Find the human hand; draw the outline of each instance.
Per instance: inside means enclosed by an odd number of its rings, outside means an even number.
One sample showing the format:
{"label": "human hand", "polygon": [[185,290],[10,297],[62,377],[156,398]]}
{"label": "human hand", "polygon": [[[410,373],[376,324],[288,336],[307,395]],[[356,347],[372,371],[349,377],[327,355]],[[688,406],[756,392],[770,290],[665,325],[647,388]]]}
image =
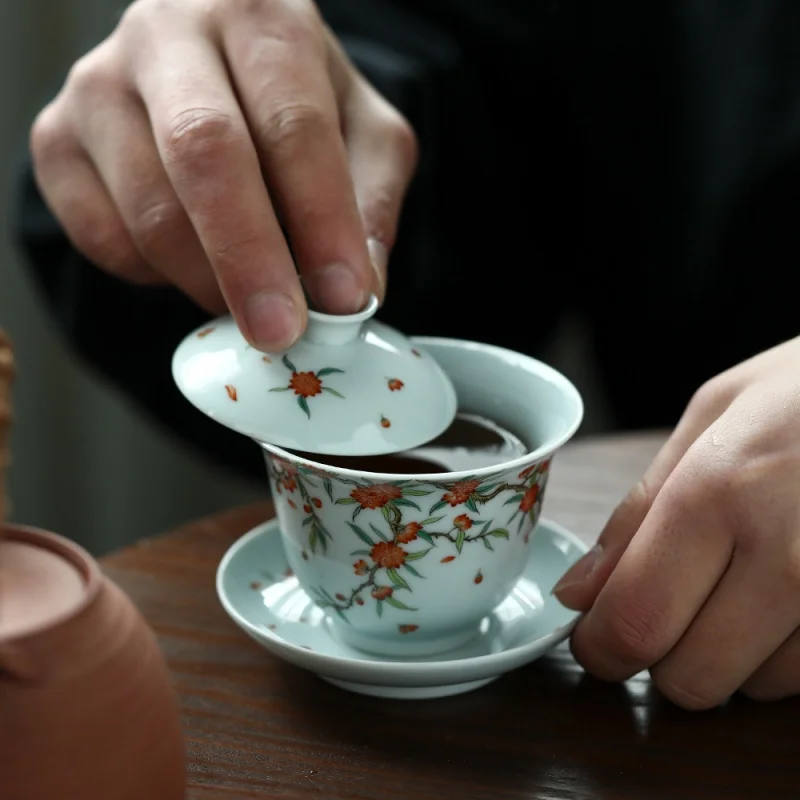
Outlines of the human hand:
{"label": "human hand", "polygon": [[705,709],[721,704],[738,690],[752,698],[770,700],[800,693],[800,337],[760,354],[713,379],[695,394],[681,421],[640,482],[611,516],[594,550],[567,573],[553,592],[569,608],[587,611],[572,634],[572,649],[577,660],[592,674],[606,680],[621,681],[647,668],[662,693],[685,709]]}
{"label": "human hand", "polygon": [[357,312],[373,292],[383,299],[388,254],[393,244],[400,208],[416,162],[416,141],[408,124],[355,70],[309,0],[135,0],[113,34],[75,64],[60,94],[39,114],[30,136],[36,176],[44,198],[76,247],[93,262],[116,276],[138,283],[172,283],[213,314],[230,310],[245,337],[257,348],[274,351],[288,347],[304,329],[307,312],[303,286],[316,307],[334,314]]}

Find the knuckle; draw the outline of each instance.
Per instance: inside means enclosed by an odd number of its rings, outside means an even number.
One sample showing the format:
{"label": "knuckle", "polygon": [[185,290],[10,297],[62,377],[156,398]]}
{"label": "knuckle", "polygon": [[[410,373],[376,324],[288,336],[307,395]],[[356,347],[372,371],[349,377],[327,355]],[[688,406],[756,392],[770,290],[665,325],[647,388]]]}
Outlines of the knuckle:
{"label": "knuckle", "polygon": [[338,135],[337,130],[330,116],[315,101],[292,98],[275,104],[270,110],[262,132],[262,141],[269,151],[279,153],[293,150],[309,141],[317,141],[332,134]]}
{"label": "knuckle", "polygon": [[68,131],[64,121],[56,106],[51,103],[39,112],[32,125],[29,140],[29,146],[35,161],[43,163],[51,160],[63,152],[68,139],[67,135]]}
{"label": "knuckle", "polygon": [[690,685],[687,682],[670,677],[662,677],[656,674],[653,678],[655,684],[662,695],[677,706],[689,711],[702,711],[712,709],[722,704],[727,700],[727,696],[722,695],[712,687],[705,686],[700,684]]}
{"label": "knuckle", "polygon": [[735,396],[735,389],[729,380],[725,380],[722,376],[717,376],[703,383],[694,393],[687,406],[685,415],[702,417],[717,416],[728,406]]}
{"label": "knuckle", "polygon": [[242,17],[247,18],[254,17],[262,22],[275,23],[269,26],[268,39],[272,42],[282,42],[286,44],[314,44],[320,47],[323,43],[323,28],[320,16],[314,3],[307,0],[212,0],[211,14],[217,17],[219,21]]}
{"label": "knuckle", "polygon": [[413,128],[406,118],[398,112],[394,112],[389,124],[389,132],[395,144],[395,148],[409,171],[414,173],[419,160],[419,141]]}
{"label": "knuckle", "polygon": [[188,166],[206,160],[214,160],[219,158],[238,140],[240,135],[235,122],[231,115],[213,108],[196,107],[183,110],[174,116],[167,125],[164,135],[166,158],[169,162]]}
{"label": "knuckle", "polygon": [[69,72],[65,85],[65,91],[80,102],[88,102],[97,103],[99,99],[104,98],[118,90],[119,86],[119,77],[117,71],[109,60],[102,55],[102,51],[98,48],[83,56],[74,63]]}
{"label": "knuckle", "polygon": [[609,649],[625,664],[634,665],[640,668],[648,667],[655,663],[663,656],[664,638],[667,626],[667,621],[664,613],[655,607],[638,604],[630,604],[623,612],[616,615],[609,631]]}

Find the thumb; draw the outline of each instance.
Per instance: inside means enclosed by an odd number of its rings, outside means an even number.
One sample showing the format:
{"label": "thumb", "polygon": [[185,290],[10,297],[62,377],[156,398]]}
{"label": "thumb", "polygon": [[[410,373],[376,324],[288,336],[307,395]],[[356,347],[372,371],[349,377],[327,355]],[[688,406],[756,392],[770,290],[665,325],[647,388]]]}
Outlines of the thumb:
{"label": "thumb", "polygon": [[551,593],[566,607],[578,611],[589,610],[647,515],[655,499],[667,479],[695,441],[727,408],[733,400],[733,393],[702,390],[695,395],[684,413],[677,427],[658,453],[643,477],[613,512],[593,548],[571,567],[555,585]]}

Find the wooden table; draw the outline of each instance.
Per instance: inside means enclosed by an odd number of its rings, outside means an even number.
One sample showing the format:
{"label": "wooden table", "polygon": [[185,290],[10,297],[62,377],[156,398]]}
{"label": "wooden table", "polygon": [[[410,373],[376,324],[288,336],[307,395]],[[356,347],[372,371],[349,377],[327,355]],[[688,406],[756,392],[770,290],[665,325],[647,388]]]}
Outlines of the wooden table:
{"label": "wooden table", "polygon": [[[221,610],[214,593],[214,570],[228,545],[271,513],[268,505],[237,510],[191,524],[164,537],[146,541],[104,560],[105,571],[131,595],[160,637],[182,703],[190,765],[190,798],[321,798],[325,800],[535,800],[659,800],[800,798],[800,703],[758,704],[738,697],[722,709],[701,713],[684,712],[659,697],[644,674],[622,685],[603,684],[584,675],[564,645],[553,654],[474,693],[433,701],[389,701],[346,693],[271,656],[239,631]],[[590,540],[656,451],[663,437],[654,435],[591,440],[568,447],[555,461],[544,513]]]}

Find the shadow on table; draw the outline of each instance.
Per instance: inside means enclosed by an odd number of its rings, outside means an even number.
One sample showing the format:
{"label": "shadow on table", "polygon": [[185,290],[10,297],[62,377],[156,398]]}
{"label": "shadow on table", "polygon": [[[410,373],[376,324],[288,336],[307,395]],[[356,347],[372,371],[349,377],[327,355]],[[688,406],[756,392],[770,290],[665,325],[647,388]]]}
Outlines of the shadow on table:
{"label": "shadow on table", "polygon": [[302,726],[347,749],[357,751],[366,771],[376,771],[385,781],[388,770],[404,776],[411,790],[430,795],[432,785],[441,785],[444,795],[465,798],[538,798],[580,800],[584,798],[678,799],[785,798],[789,772],[795,785],[799,771],[795,748],[798,704],[760,705],[738,698],[723,708],[703,713],[685,712],[663,699],[644,675],[621,685],[605,684],[586,676],[563,649],[476,692],[441,700],[401,701],[364,697],[341,691],[304,672],[283,665],[285,687],[302,710]]}

